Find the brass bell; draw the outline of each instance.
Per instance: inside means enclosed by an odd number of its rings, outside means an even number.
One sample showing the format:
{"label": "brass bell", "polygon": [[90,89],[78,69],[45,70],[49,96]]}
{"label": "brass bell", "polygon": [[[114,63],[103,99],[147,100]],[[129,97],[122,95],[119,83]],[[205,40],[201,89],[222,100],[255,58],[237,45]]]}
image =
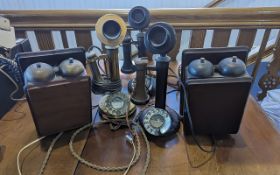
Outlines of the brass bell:
{"label": "brass bell", "polygon": [[63,76],[68,77],[75,77],[81,75],[83,72],[84,74],[85,69],[83,64],[78,60],[76,59],[70,58],[65,60],[60,63],[59,68]]}
{"label": "brass bell", "polygon": [[39,63],[35,63],[28,66],[24,73],[24,78],[26,82],[37,83],[50,81],[55,77],[55,73],[53,69],[53,67],[48,64],[41,62],[37,62]]}
{"label": "brass bell", "polygon": [[244,62],[242,60],[235,56],[227,58],[226,58],[220,61],[219,66],[218,64],[218,69],[221,74],[225,76],[229,76],[234,77],[240,76],[244,74],[246,70],[246,66]]}
{"label": "brass bell", "polygon": [[189,64],[188,69],[189,73],[194,76],[201,78],[204,78],[212,76],[213,72],[214,72],[214,68],[213,64],[209,61],[202,57],[202,58],[194,60]]}

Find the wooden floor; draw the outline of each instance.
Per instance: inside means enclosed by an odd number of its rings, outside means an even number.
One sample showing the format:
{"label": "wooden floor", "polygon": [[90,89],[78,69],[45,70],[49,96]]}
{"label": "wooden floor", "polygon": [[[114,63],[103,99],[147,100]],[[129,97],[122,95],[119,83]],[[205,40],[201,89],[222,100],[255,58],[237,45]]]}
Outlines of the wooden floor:
{"label": "wooden floor", "polygon": [[[250,97],[248,102],[239,133],[235,135],[231,135],[225,138],[217,140],[217,148],[215,154],[209,154],[201,152],[190,137],[185,138],[181,127],[179,132],[173,137],[165,140],[159,139],[150,142],[151,150],[151,160],[147,174],[152,175],[179,175],[183,174],[194,175],[206,174],[235,175],[280,175],[280,136],[267,119],[257,103]],[[108,126],[104,125],[93,131],[86,130],[80,134],[76,140],[74,147],[83,157],[92,162],[105,166],[115,166],[128,164],[132,155],[132,147],[125,141],[124,134],[127,129],[122,129],[114,132],[109,130]],[[37,138],[37,136],[30,112],[27,103],[23,102],[16,105],[0,122],[0,143],[1,147],[0,160],[0,175],[16,175],[16,156],[18,152],[23,146]],[[68,144],[73,131],[70,131],[65,133],[57,143],[51,155],[45,170],[45,175],[68,175],[113,174],[121,174],[124,172],[100,172],[87,167],[80,163],[70,154]],[[20,161],[22,165],[22,171],[24,175],[30,175],[37,174],[39,170],[47,149],[53,137],[48,137],[42,141],[42,145],[38,144],[29,148],[23,153]],[[140,160],[128,173],[132,175],[139,174],[143,168],[146,152],[143,140],[141,138],[141,155]],[[178,101],[179,96],[174,93],[167,96],[168,105],[178,111],[178,103],[173,101]],[[203,143],[204,147],[210,149],[210,141],[206,138],[199,137],[200,142]],[[206,163],[198,168],[192,168],[190,164],[195,165]],[[94,98],[93,105],[97,104],[97,98]]]}

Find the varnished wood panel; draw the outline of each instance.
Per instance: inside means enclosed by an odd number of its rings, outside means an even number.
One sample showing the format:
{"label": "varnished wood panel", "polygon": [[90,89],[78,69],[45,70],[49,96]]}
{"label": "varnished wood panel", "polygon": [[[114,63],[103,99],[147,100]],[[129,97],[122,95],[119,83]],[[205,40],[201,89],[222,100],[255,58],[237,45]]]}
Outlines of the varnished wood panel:
{"label": "varnished wood panel", "polygon": [[85,47],[83,48],[88,49],[92,44],[91,31],[85,30],[76,30],[75,33],[77,45],[79,47]]}
{"label": "varnished wood panel", "polygon": [[[152,23],[160,21],[165,21],[177,28],[191,29],[196,28],[217,28],[221,27],[230,28],[253,28],[270,27],[274,28],[280,26],[280,7],[262,7],[258,8],[208,8],[186,9],[150,9]],[[85,28],[92,29],[92,28],[100,16],[110,13],[117,14],[126,19],[129,9],[122,9],[116,10],[108,9],[106,10],[51,10],[21,10],[1,11],[0,14],[7,18],[11,21],[11,25],[20,28],[52,28],[50,29],[59,28],[67,28],[71,29],[76,28]]]}
{"label": "varnished wood panel", "polygon": [[177,31],[176,29],[176,43],[174,47],[169,53],[168,55],[171,57],[171,60],[176,60],[176,57],[179,51],[181,42],[182,30],[178,29]]}
{"label": "varnished wood panel", "polygon": [[[0,121],[0,145],[1,149],[0,153],[2,158],[0,161],[0,174],[7,175],[17,175],[16,162],[16,156],[19,150],[24,146],[38,137],[35,128],[27,102],[19,103],[12,108],[10,112],[5,115]],[[73,173],[78,162],[77,160],[73,159],[68,147],[68,143],[71,136],[73,132],[67,132],[59,139],[52,153],[44,174],[50,174],[54,175],[58,174],[73,174]],[[37,175],[50,143],[54,136],[50,136],[41,142],[42,146],[40,146],[40,143],[34,145],[29,148],[22,153],[20,162],[22,165],[22,169],[23,175],[27,174],[30,175]],[[88,132],[84,132],[79,135],[75,144],[75,147],[78,152],[82,151],[85,144]]]}
{"label": "varnished wood panel", "polygon": [[252,77],[255,78],[259,67],[259,65],[263,56],[265,50],[270,34],[271,30],[270,29],[266,29],[264,33],[262,41],[257,55],[255,65],[252,73]]}
{"label": "varnished wood panel", "polygon": [[[237,135],[232,135],[222,138],[217,138],[217,149],[212,158],[210,154],[201,152],[193,142],[191,137],[184,138],[182,127],[175,137],[169,139],[171,140],[158,139],[150,142],[151,150],[151,160],[147,174],[155,175],[168,174],[195,174],[202,175],[207,174],[211,175],[222,174],[232,175],[237,174],[253,174],[257,175],[270,174],[277,174],[280,170],[279,164],[280,162],[280,136],[265,117],[262,111],[252,98],[249,98],[240,130]],[[128,163],[131,157],[132,149],[130,145],[126,142],[124,136],[126,129],[113,132],[105,125],[94,131],[91,131],[87,139],[87,132],[82,132],[77,138],[74,147],[79,153],[84,149],[82,156],[97,164],[113,166],[114,165],[122,165]],[[17,174],[15,166],[16,155],[21,147],[37,137],[30,113],[26,103],[19,110],[27,113],[26,117],[14,121],[4,122],[4,120],[20,117],[20,114],[14,112],[14,107],[0,122],[0,135],[1,143],[5,149],[3,152],[3,158],[0,164],[0,174],[11,175]],[[66,132],[56,145],[52,153],[44,174],[46,175],[73,174],[77,175],[86,174],[123,174],[123,172],[111,173],[96,171],[81,164],[77,166],[77,162],[69,152],[68,143],[73,132]],[[26,150],[22,156],[23,168],[22,166],[23,173],[31,175],[37,174],[48,147],[53,137],[49,137],[43,141],[44,147],[35,146]],[[144,166],[143,161],[146,151],[141,139],[142,153],[140,161],[132,168],[129,174],[138,174]],[[203,137],[199,137],[200,141],[206,149],[210,149],[210,145],[208,139]],[[198,168],[192,168],[189,163],[196,165],[206,161],[209,157],[211,158],[205,165]],[[174,103],[176,97],[170,94],[167,99],[168,103]],[[87,141],[86,147],[84,148],[85,141]]]}
{"label": "varnished wood panel", "polygon": [[22,38],[26,38],[26,31],[22,30],[16,30],[15,33],[16,39]]}
{"label": "varnished wood panel", "polygon": [[205,38],[206,32],[206,30],[192,30],[191,33],[191,37],[190,41],[189,48],[203,48]]}
{"label": "varnished wood panel", "polygon": [[231,30],[229,29],[215,29],[214,32],[211,45],[213,47],[223,47],[228,46],[229,38],[230,38]]}
{"label": "varnished wood panel", "polygon": [[64,48],[68,48],[69,47],[67,38],[66,31],[65,30],[61,30],[60,32],[61,34],[62,41]]}
{"label": "varnished wood panel", "polygon": [[247,47],[252,48],[255,38],[257,30],[255,29],[240,29],[236,45],[239,46],[249,46]]}
{"label": "varnished wood panel", "polygon": [[39,31],[35,31],[35,33],[37,40],[38,45],[41,51],[42,50],[50,50],[54,49],[54,45],[52,36],[51,31],[43,30],[37,30]]}

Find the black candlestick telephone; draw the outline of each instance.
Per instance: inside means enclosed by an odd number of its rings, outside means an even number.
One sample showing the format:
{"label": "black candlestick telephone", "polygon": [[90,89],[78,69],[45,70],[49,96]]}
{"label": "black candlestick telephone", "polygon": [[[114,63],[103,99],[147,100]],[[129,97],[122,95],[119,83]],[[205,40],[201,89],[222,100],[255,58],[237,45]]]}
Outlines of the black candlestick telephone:
{"label": "black candlestick telephone", "polygon": [[176,41],[176,37],[175,31],[173,27],[166,23],[160,22],[161,23],[156,23],[149,28],[145,35],[144,39],[146,48],[150,50],[154,54],[161,54],[156,60],[156,69],[157,73],[156,80],[156,97],[155,105],[147,108],[138,115],[140,122],[149,135],[154,136],[165,136],[170,135],[178,131],[179,127],[179,115],[172,109],[166,106],[166,96],[167,82],[168,70],[170,58],[166,55],[174,46]]}

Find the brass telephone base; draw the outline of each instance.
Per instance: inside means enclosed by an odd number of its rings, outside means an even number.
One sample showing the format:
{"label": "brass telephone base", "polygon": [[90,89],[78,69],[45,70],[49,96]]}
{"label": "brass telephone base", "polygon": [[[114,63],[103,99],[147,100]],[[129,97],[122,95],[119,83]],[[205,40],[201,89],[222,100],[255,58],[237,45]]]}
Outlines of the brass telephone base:
{"label": "brass telephone base", "polygon": [[[148,76],[146,76],[145,83],[147,89],[150,96],[154,96],[155,95],[156,85],[156,79],[152,77]],[[135,86],[135,79],[131,79],[133,80],[129,80],[128,85],[128,92],[131,93],[132,93],[133,90]]]}
{"label": "brass telephone base", "polygon": [[92,88],[91,88],[93,93],[96,94],[104,94],[109,92],[110,93],[117,92],[121,91],[122,87],[121,80],[117,81],[108,81],[98,82],[92,81]]}
{"label": "brass telephone base", "polygon": [[132,103],[130,101],[127,95],[120,92],[116,92],[118,93],[107,94],[102,97],[99,103],[99,109],[101,117],[104,118],[116,119],[125,118],[128,106],[129,104],[129,109],[128,113],[129,117],[133,116],[135,114],[136,110],[136,106]]}
{"label": "brass telephone base", "polygon": [[[110,119],[123,119],[127,116],[123,115],[119,115],[121,116],[117,115],[112,115],[108,113],[106,112],[108,111],[103,111],[100,107],[99,109],[99,114],[101,118],[105,119],[109,118]],[[128,116],[129,118],[133,117],[136,111],[136,107],[134,108],[129,111],[129,115]]]}

